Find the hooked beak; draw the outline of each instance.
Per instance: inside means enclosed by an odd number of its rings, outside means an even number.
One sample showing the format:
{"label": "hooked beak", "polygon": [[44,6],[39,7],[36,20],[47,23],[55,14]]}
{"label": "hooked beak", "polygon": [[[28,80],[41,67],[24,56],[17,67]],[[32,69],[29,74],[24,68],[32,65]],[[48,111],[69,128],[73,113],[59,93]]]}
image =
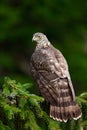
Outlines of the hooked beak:
{"label": "hooked beak", "polygon": [[37,37],[33,36],[32,41],[32,42],[35,41],[37,42]]}
{"label": "hooked beak", "polygon": [[33,35],[32,42],[35,41],[36,41],[35,35],[34,37]]}

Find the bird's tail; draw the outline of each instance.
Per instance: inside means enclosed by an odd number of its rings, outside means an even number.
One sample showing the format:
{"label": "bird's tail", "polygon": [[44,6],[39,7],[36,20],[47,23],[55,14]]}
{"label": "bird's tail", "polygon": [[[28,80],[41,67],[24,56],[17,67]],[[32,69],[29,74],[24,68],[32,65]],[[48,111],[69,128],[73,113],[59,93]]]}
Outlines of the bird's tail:
{"label": "bird's tail", "polygon": [[51,116],[54,120],[68,122],[66,121],[70,118],[74,118],[72,119],[76,120],[80,118],[82,114],[80,108],[76,102],[77,101],[73,101],[67,104],[61,104],[56,106],[54,105],[50,105],[50,118]]}

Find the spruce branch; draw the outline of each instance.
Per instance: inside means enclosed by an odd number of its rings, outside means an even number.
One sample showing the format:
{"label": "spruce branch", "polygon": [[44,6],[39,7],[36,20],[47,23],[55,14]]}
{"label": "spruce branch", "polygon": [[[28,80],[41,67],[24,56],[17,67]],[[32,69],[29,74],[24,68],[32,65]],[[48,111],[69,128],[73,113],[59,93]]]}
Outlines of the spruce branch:
{"label": "spruce branch", "polygon": [[5,77],[5,82],[3,86],[5,87],[10,86],[14,91],[14,89],[17,90],[18,94],[19,94],[25,98],[27,99],[28,98],[36,99],[38,102],[43,102],[44,100],[44,98],[36,95],[34,94],[30,94],[29,91],[25,91],[25,87],[28,88],[25,86],[29,86],[32,84],[28,83],[24,84],[23,85],[19,83],[15,83],[17,82],[14,80],[9,79],[11,78]]}

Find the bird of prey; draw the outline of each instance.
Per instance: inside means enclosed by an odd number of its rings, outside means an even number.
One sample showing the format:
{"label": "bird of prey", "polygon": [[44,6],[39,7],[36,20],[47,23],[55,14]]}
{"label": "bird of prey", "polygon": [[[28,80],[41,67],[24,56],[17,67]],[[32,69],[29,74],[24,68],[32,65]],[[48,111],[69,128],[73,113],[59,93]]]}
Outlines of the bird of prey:
{"label": "bird of prey", "polygon": [[72,83],[69,72],[67,63],[64,57],[60,51],[53,47],[53,46],[47,38],[43,33],[42,33],[39,32],[34,34],[32,40],[36,42],[37,43],[36,46],[35,50],[31,57],[30,66],[31,73],[38,86],[39,89],[42,95],[45,99],[46,101],[50,103],[50,117],[54,119],[54,120],[66,122],[69,118],[73,118],[75,120],[79,119],[81,117],[82,113],[80,108],[77,103],[75,99],[75,95]]}

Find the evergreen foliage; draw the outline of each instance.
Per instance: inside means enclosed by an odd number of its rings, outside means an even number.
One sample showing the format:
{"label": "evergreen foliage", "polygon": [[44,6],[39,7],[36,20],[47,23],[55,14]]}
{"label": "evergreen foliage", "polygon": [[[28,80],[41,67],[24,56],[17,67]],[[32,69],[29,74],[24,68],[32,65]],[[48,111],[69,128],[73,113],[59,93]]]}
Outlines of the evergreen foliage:
{"label": "evergreen foliage", "polygon": [[[73,130],[85,130],[87,127],[87,93],[83,93],[77,97],[76,98],[82,110],[83,115],[82,118],[77,121],[71,120],[70,120],[66,123],[59,122],[55,121],[49,117],[47,110],[48,106],[47,108],[46,103],[45,106],[41,105],[44,101],[44,98],[30,93],[29,90],[32,85],[31,83],[26,83],[24,84],[18,83],[14,80],[10,79],[9,77],[5,77],[4,82],[0,90],[0,130],[38,130],[68,130],[66,129]],[[46,111],[44,111],[44,106],[45,108]]]}
{"label": "evergreen foliage", "polygon": [[29,93],[29,88],[30,88],[32,84],[29,83],[23,84],[18,83],[14,80],[9,79],[11,78],[5,77],[4,84],[3,83],[2,88],[0,94],[0,128],[1,128],[0,130],[20,130],[47,130],[45,129],[52,130],[60,130],[59,127],[58,123],[52,120],[47,114],[41,107],[41,103],[44,102],[44,98],[38,96],[33,94]]}

